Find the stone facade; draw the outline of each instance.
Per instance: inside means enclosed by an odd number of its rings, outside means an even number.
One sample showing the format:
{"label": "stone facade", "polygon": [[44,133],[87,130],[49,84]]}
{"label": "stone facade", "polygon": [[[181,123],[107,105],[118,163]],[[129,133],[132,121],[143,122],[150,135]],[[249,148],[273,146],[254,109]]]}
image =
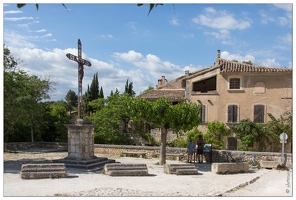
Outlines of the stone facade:
{"label": "stone facade", "polygon": [[[154,90],[138,96],[146,99],[155,101],[162,96],[166,97],[174,103],[173,96],[179,100],[185,98],[190,102],[198,104],[202,106],[201,117],[203,123],[197,127],[201,132],[205,133],[207,123],[215,121],[225,123],[226,126],[238,124],[241,119],[249,119],[253,121],[257,120],[259,115],[260,121],[255,123],[266,123],[271,121],[267,113],[270,113],[277,119],[287,111],[292,111],[292,68],[272,68],[231,61],[220,58],[221,53],[218,49],[216,61],[213,66],[209,67],[193,72],[186,71],[184,75],[177,78],[164,84]],[[278,145],[270,145],[263,150],[266,151],[276,152],[281,150]],[[291,142],[287,142],[285,149],[291,153]],[[185,93],[172,93],[173,89],[183,89]],[[259,106],[261,112],[256,111]],[[230,137],[235,137],[234,132]],[[155,91],[163,91],[157,93]]]}

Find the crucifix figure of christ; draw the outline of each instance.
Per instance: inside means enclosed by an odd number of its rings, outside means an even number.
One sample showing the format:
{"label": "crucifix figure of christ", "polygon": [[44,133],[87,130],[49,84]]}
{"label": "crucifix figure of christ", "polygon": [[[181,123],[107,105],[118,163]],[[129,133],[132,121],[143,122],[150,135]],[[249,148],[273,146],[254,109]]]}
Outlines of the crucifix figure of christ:
{"label": "crucifix figure of christ", "polygon": [[88,61],[81,58],[82,51],[82,47],[80,39],[78,39],[78,56],[73,55],[69,53],[66,54],[66,55],[69,59],[74,61],[78,63],[78,119],[82,119],[81,113],[81,109],[82,93],[82,81],[84,74],[84,65],[91,67],[91,63]]}

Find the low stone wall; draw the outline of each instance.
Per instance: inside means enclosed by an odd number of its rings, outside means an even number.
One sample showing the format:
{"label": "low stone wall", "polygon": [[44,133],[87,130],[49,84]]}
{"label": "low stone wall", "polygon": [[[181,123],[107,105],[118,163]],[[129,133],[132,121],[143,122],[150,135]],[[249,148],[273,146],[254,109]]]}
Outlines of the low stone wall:
{"label": "low stone wall", "polygon": [[[282,153],[272,152],[257,152],[241,151],[221,150],[217,150],[213,149],[212,152],[212,162],[253,162],[260,163],[261,160],[272,161],[281,161]],[[103,154],[120,155],[123,151],[142,152],[146,152],[147,158],[152,157],[161,151],[159,147],[144,146],[122,145],[114,145],[98,144],[94,144],[94,154]],[[19,143],[4,143],[4,151],[15,151],[24,149],[39,148],[55,148],[59,150],[67,150],[68,146],[67,143],[45,142],[23,142]],[[167,147],[167,153],[176,154],[182,153],[186,155],[183,159],[187,160],[186,148],[177,148]],[[287,167],[292,168],[292,153],[286,153],[284,154]],[[210,162],[210,153],[204,153],[205,161]],[[172,159],[168,155],[166,159]]]}

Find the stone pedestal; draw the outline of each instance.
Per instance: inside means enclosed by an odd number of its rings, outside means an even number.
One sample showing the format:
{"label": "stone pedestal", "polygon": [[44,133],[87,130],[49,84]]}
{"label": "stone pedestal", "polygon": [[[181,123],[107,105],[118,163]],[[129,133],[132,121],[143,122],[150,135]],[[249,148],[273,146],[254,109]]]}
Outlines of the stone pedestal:
{"label": "stone pedestal", "polygon": [[102,157],[96,157],[94,154],[94,131],[95,125],[92,124],[91,121],[83,119],[72,119],[69,124],[64,125],[68,128],[68,156],[63,159],[54,160],[54,162],[59,163],[65,163],[66,167],[74,168],[78,168],[89,171],[93,171],[102,170],[106,163],[114,163],[115,160]]}
{"label": "stone pedestal", "polygon": [[74,119],[70,121],[70,124],[65,125],[68,129],[68,157],[65,159],[78,160],[88,160],[96,158],[94,155],[94,131],[95,125],[92,124],[89,120],[81,119]]}

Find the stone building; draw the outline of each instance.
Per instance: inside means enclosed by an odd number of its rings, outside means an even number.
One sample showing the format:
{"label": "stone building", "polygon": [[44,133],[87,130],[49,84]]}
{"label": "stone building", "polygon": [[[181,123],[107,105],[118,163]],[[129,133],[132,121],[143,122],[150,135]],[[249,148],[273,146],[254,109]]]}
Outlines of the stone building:
{"label": "stone building", "polygon": [[266,113],[270,113],[276,118],[278,118],[287,111],[292,111],[292,68],[272,68],[261,66],[255,66],[245,63],[231,61],[220,58],[220,50],[218,50],[215,64],[211,67],[206,68],[193,72],[186,71],[184,75],[169,82],[166,81],[164,76],[158,82],[158,87],[153,90],[147,92],[139,95],[139,97],[145,98],[151,101],[154,101],[162,96],[167,98],[174,103],[178,103],[185,98],[190,102],[200,104],[202,109],[200,115],[202,122],[198,129],[205,132],[205,125],[209,122],[216,121],[225,123],[227,125],[236,124],[243,119],[249,119],[257,123],[266,123],[271,120]]}

